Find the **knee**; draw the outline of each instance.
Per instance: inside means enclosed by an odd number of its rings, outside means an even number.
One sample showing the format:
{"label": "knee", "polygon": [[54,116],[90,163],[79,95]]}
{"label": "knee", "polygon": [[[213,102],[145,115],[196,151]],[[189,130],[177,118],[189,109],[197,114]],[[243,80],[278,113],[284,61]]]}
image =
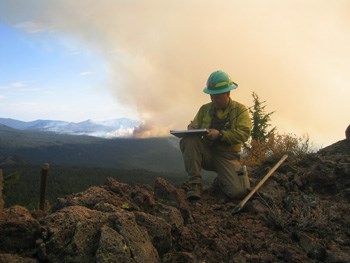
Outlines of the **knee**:
{"label": "knee", "polygon": [[248,190],[250,186],[249,178],[246,174],[242,176],[236,176],[234,181],[223,183],[220,186],[220,187],[223,193],[231,199],[238,200],[238,199],[242,199],[248,194]]}
{"label": "knee", "polygon": [[230,191],[224,192],[226,196],[230,198],[231,199],[236,200],[240,200],[244,198],[248,193],[248,189],[240,189],[237,191]]}
{"label": "knee", "polygon": [[247,195],[248,191],[248,189],[243,187],[236,187],[238,186],[232,187],[232,185],[230,186],[225,186],[221,187],[222,192],[229,198],[234,200],[238,200],[242,199]]}
{"label": "knee", "polygon": [[180,148],[182,152],[184,152],[186,148],[190,147],[192,149],[196,146],[201,144],[201,138],[197,136],[184,136],[180,141]]}

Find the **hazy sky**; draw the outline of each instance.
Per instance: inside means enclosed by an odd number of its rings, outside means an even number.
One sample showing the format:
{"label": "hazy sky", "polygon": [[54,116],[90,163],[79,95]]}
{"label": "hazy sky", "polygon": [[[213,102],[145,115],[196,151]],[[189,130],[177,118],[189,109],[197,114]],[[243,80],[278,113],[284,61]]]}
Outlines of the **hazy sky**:
{"label": "hazy sky", "polygon": [[209,97],[202,90],[210,73],[219,69],[226,71],[239,86],[230,96],[248,106],[252,105],[252,92],[257,93],[267,106],[266,111],[276,111],[271,117],[273,124],[281,133],[308,134],[314,143],[325,146],[344,138],[344,132],[350,121],[350,1],[344,0],[155,0],[142,1],[132,0],[74,0],[0,0],[0,117],[16,118],[21,120],[52,119],[71,121],[81,121],[87,119],[111,119],[121,117],[138,118],[145,121],[148,135],[166,135],[171,128],[184,128],[193,117],[201,105],[209,101]]}

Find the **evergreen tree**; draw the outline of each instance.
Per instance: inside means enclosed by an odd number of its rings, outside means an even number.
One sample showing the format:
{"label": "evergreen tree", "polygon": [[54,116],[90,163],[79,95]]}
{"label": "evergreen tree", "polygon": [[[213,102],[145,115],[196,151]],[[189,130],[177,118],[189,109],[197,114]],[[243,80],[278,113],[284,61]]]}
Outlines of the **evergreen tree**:
{"label": "evergreen tree", "polygon": [[252,129],[251,134],[252,140],[254,140],[262,142],[266,142],[267,138],[274,132],[276,128],[274,127],[273,129],[269,130],[268,129],[271,125],[270,123],[271,119],[270,117],[274,112],[265,113],[265,101],[261,102],[258,95],[257,94],[253,92],[252,94],[254,102],[254,106],[249,109],[249,110],[252,115]]}

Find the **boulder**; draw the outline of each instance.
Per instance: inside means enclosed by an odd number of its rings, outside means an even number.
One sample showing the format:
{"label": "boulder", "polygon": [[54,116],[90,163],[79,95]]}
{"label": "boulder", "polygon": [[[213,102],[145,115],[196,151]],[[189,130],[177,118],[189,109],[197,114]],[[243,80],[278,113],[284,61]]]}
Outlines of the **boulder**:
{"label": "boulder", "polygon": [[164,179],[160,177],[158,177],[155,182],[154,191],[154,197],[160,201],[178,207],[183,217],[185,222],[192,222],[193,220],[191,212],[187,200],[186,202],[185,191],[174,186]]}
{"label": "boulder", "polygon": [[0,253],[20,253],[24,251],[30,254],[32,250],[36,249],[36,241],[41,235],[41,228],[39,222],[33,218],[29,211],[25,208],[20,206],[14,206],[9,208],[5,209],[0,217]]}
{"label": "boulder", "polygon": [[162,218],[145,213],[141,212],[135,212],[135,217],[137,224],[144,227],[147,231],[151,239],[154,246],[157,250],[160,256],[167,252],[171,248],[172,244],[172,234],[171,232],[172,228],[170,224]]}
{"label": "boulder", "polygon": [[47,229],[47,237],[44,241],[45,249],[47,256],[46,260],[50,262],[159,262],[159,257],[157,251],[153,246],[152,241],[145,228],[138,225],[134,213],[121,209],[120,211],[108,212],[104,212],[93,210],[83,206],[68,206],[50,215],[41,222]]}

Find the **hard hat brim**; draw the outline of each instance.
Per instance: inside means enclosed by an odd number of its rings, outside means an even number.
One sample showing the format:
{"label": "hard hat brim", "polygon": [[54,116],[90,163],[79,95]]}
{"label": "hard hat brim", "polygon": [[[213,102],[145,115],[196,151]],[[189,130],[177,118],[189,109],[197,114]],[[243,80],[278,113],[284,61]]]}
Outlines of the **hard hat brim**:
{"label": "hard hat brim", "polygon": [[210,89],[207,87],[206,86],[203,90],[204,93],[209,94],[220,94],[228,92],[228,91],[236,89],[238,87],[234,84],[231,84],[231,85],[222,89]]}

